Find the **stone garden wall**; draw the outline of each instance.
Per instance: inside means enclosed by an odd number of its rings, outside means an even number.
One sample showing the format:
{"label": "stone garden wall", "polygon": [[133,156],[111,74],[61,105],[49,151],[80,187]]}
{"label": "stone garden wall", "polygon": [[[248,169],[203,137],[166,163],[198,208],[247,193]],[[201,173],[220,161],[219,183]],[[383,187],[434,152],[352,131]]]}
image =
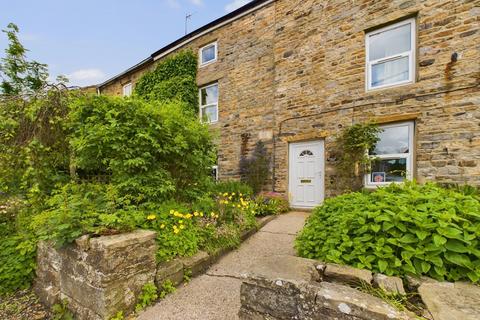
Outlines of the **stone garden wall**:
{"label": "stone garden wall", "polygon": [[[155,283],[159,289],[167,279],[177,286],[187,279],[203,273],[211,265],[230,250],[228,249],[219,250],[211,254],[201,251],[191,257],[181,257],[168,262],[157,263],[155,258],[157,247],[155,239],[156,233],[151,231],[139,230],[132,233],[94,238],[86,236],[79,238],[72,244],[61,248],[57,248],[51,244],[44,242],[39,243],[37,253],[37,277],[34,285],[35,291],[43,304],[49,307],[64,300],[68,301],[68,309],[72,311],[78,320],[107,320],[113,318],[120,310],[127,314],[134,311],[136,305],[143,286],[148,283]],[[242,241],[249,237],[275,217],[275,215],[258,219],[258,227],[245,231],[241,237]]]}
{"label": "stone garden wall", "polygon": [[239,314],[241,320],[258,320],[262,319],[277,320],[301,319],[306,320],[396,320],[418,319],[441,320],[471,320],[480,319],[480,287],[465,283],[442,283],[426,278],[408,278],[407,289],[410,297],[414,298],[416,307],[415,312],[407,310],[399,310],[382,299],[367,293],[372,291],[357,289],[361,288],[382,288],[385,294],[406,294],[401,278],[387,276],[349,267],[332,264],[323,264],[318,261],[288,256],[280,256],[266,259],[260,263],[264,267],[251,273],[241,285],[241,308]]}

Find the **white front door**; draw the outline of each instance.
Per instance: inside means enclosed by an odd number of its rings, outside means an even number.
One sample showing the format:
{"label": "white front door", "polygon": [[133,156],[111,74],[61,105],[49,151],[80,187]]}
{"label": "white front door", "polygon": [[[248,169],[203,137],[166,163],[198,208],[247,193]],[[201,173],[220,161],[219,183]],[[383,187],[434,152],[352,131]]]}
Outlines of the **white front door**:
{"label": "white front door", "polygon": [[295,143],[289,144],[289,193],[291,206],[295,208],[312,208],[322,203],[324,196],[324,140],[314,141]]}

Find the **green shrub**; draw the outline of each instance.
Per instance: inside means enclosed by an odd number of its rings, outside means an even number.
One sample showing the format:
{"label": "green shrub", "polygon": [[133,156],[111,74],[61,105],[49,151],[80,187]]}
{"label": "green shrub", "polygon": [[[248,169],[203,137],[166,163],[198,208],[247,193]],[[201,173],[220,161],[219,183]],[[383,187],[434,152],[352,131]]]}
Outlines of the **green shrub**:
{"label": "green shrub", "polygon": [[370,193],[352,193],[328,200],[321,206],[315,209],[296,241],[296,248],[300,256],[349,265],[391,275],[425,275],[441,280],[455,281],[469,279],[473,282],[478,282],[480,278],[480,197],[440,187],[434,184],[419,185],[413,182],[409,182],[400,185],[394,184]]}
{"label": "green shrub", "polygon": [[81,178],[91,176],[105,175],[110,183],[114,184],[122,195],[129,195],[139,203],[143,201],[159,202],[173,198],[180,200],[189,200],[203,193],[210,178],[210,169],[214,161],[215,153],[208,127],[184,112],[180,103],[161,104],[144,102],[140,100],[93,96],[80,99],[72,106],[71,122],[72,130],[70,141],[74,155],[74,163]]}
{"label": "green shrub", "polygon": [[14,290],[28,288],[33,279],[36,263],[35,265],[36,242],[34,238],[28,235],[12,234],[6,236],[2,236],[0,242],[0,296],[8,293]]}
{"label": "green shrub", "polygon": [[256,197],[255,201],[257,204],[257,210],[256,214],[260,216],[274,215],[284,213],[289,211],[289,202],[287,198],[281,194],[273,192],[263,192]]}

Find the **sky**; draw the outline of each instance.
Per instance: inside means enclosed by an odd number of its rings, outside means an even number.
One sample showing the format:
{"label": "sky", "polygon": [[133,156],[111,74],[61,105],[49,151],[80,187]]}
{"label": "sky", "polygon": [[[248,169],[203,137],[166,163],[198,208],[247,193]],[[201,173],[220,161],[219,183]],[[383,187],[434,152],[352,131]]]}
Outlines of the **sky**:
{"label": "sky", "polygon": [[[71,85],[84,86],[98,84],[136,64],[157,50],[181,37],[185,34],[185,14],[193,14],[188,24],[189,32],[210,22],[246,4],[251,0],[86,0],[79,1],[64,0],[0,0],[0,29],[4,29],[12,21],[20,28],[19,36],[22,43],[29,51],[27,57],[48,65],[51,79],[55,79],[59,75],[68,76]],[[4,57],[4,51],[7,45],[6,34],[0,33],[0,57]]]}

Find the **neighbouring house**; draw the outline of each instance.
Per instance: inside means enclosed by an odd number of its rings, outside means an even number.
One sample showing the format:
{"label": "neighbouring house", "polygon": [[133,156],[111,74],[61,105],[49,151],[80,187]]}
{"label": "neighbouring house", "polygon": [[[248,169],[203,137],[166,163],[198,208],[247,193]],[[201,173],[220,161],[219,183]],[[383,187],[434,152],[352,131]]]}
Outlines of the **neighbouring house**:
{"label": "neighbouring house", "polygon": [[257,0],[173,42],[131,68],[98,86],[99,94],[130,95],[139,77],[167,56],[184,49],[192,49],[199,54],[198,84],[200,97],[199,114],[209,119],[211,127],[219,130],[218,149],[218,175],[220,179],[235,179],[239,177],[239,158],[252,151],[257,140],[263,140],[272,157],[272,190],[288,194],[293,207],[312,207],[339,193],[334,153],[335,135],[343,128],[359,122],[376,121],[385,129],[375,151],[379,158],[370,174],[364,178],[365,187],[374,187],[413,177],[421,182],[432,180],[441,182],[480,185],[480,5],[475,1],[439,0],[337,0]]}

